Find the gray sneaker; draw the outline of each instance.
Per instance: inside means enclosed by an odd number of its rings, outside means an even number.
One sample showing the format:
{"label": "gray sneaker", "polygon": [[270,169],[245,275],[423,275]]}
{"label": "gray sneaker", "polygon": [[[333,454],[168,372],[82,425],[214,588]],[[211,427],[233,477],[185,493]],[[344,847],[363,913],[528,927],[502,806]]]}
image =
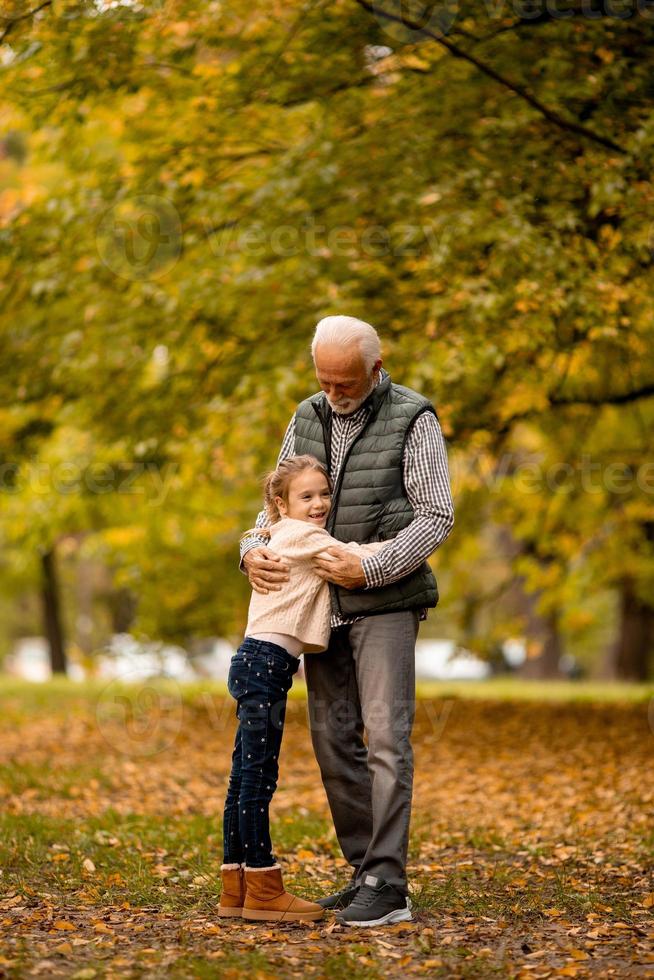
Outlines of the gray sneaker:
{"label": "gray sneaker", "polygon": [[356,895],[359,887],[355,882],[356,876],[356,870],[350,882],[334,894],[318,899],[317,902],[323,909],[332,910],[343,910],[349,905]]}
{"label": "gray sneaker", "polygon": [[410,900],[394,886],[377,876],[366,874],[362,883],[355,896],[348,906],[337,914],[336,921],[341,924],[356,927],[365,927],[378,926],[412,920]]}

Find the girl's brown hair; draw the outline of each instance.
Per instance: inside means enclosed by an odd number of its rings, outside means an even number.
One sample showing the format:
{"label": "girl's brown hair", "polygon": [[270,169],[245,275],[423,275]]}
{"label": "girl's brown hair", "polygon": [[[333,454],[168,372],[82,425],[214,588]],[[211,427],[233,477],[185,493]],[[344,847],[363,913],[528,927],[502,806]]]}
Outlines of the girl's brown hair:
{"label": "girl's brown hair", "polygon": [[[266,476],[263,482],[264,496],[264,507],[269,523],[274,525],[282,518],[274,498],[280,497],[288,504],[288,493],[291,481],[298,474],[306,470],[314,470],[324,475],[331,495],[333,488],[333,484],[325,465],[312,455],[308,454],[290,456],[282,461],[277,467]],[[242,534],[241,539],[254,534],[270,537],[270,530],[266,527],[250,529]]]}

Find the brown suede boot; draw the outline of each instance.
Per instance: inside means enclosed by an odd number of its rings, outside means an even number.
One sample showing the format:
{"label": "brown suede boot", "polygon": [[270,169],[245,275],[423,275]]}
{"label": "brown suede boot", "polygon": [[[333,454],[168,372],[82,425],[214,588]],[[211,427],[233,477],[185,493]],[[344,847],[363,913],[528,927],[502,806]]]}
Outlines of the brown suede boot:
{"label": "brown suede boot", "polygon": [[245,886],[243,865],[235,864],[222,864],[221,869],[221,876],[222,886],[218,911],[218,916],[233,917],[242,917],[245,892]]}
{"label": "brown suede boot", "polygon": [[245,867],[246,894],[243,909],[243,918],[254,920],[293,921],[311,921],[321,918],[324,913],[323,909],[316,903],[303,900],[285,891],[282,879],[281,867],[277,864],[269,868],[262,869]]}

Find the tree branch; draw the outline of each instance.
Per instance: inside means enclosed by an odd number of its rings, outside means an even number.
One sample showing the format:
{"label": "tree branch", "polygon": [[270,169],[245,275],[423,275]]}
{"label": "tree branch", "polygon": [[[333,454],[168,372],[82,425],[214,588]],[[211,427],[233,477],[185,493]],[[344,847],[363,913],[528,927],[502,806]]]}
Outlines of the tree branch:
{"label": "tree branch", "polygon": [[616,405],[631,403],[643,398],[654,395],[654,382],[652,382],[630,391],[608,395],[603,395],[576,397],[550,397],[549,402],[551,406],[572,405],[596,405],[600,406],[605,404]]}
{"label": "tree branch", "polygon": [[53,0],[45,0],[40,5],[32,10],[8,20],[5,27],[0,35],[0,44],[3,43],[10,32],[17,23],[21,21],[32,17],[46,7],[51,6]]}
{"label": "tree branch", "polygon": [[[619,405],[632,403],[644,398],[654,395],[654,382],[627,392],[605,395],[595,395],[568,397],[556,397],[550,396],[548,400],[550,408],[557,408],[567,406],[584,405],[601,407],[605,405]],[[504,421],[500,427],[494,431],[496,436],[501,437],[509,433],[514,423],[537,415],[542,414],[541,410],[531,409],[523,413],[517,413]]]}
{"label": "tree branch", "polygon": [[497,37],[502,34],[516,30],[524,26],[541,26],[553,20],[552,15],[546,11],[542,11],[537,17],[529,19],[523,18],[519,18],[509,24],[506,24],[489,33],[476,38],[476,43],[484,43]]}
{"label": "tree branch", "polygon": [[354,0],[357,4],[376,17],[382,17],[410,28],[432,39],[445,48],[454,56],[470,63],[485,75],[511,91],[560,129],[577,134],[617,153],[625,154],[625,150],[609,138],[601,135],[573,120],[567,119],[543,103],[525,87],[505,77],[490,66],[452,42],[409,17],[397,15],[380,8],[368,0]]}
{"label": "tree branch", "polygon": [[[571,5],[564,10],[554,12],[547,8],[543,9],[535,17],[519,17],[512,22],[476,39],[479,44],[493,39],[499,35],[519,29],[523,27],[540,26],[555,21],[568,21],[577,17],[582,19],[582,24],[590,19],[584,5]],[[604,15],[604,11],[600,8],[596,8],[598,14]]]}
{"label": "tree branch", "polygon": [[284,99],[276,100],[272,98],[267,98],[260,100],[268,104],[274,105],[284,108],[291,108],[295,106],[325,99],[339,92],[369,85],[378,81],[377,76],[372,75],[353,81],[349,80],[341,82],[324,91],[307,94],[305,93],[300,96]]}
{"label": "tree branch", "polygon": [[[307,16],[316,2],[316,0],[308,0],[301,9],[297,17],[287,33],[281,45],[262,66],[260,78],[268,71],[275,71],[277,65],[279,61],[283,56],[289,45],[302,28],[305,20]],[[326,0],[320,0],[319,6],[323,5]]]}
{"label": "tree branch", "polygon": [[[547,410],[531,408],[523,412],[517,412],[499,424],[494,423],[492,419],[481,417],[472,421],[469,415],[457,421],[448,437],[448,442],[456,443],[461,442],[472,432],[484,428],[491,432],[498,441],[509,435],[515,423],[543,416]],[[553,409],[563,408],[567,406],[596,406],[629,404],[654,395],[654,381],[630,391],[612,394],[563,397],[548,396],[548,408]]]}

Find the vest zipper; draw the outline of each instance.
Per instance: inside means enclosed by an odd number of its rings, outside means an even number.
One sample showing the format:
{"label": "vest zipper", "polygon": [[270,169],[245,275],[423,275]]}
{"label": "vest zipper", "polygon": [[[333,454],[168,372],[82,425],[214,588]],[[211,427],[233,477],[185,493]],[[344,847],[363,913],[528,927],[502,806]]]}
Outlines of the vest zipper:
{"label": "vest zipper", "polygon": [[323,417],[319,407],[314,402],[313,407],[320,421],[323,432],[323,443],[325,448],[327,468],[328,471],[331,475],[331,464],[332,428],[331,415],[328,424]]}
{"label": "vest zipper", "polygon": [[[332,508],[330,512],[330,518],[328,521],[328,529],[332,534],[335,524],[337,507],[347,462],[354,446],[363,435],[374,413],[371,407],[369,408],[367,417],[361,429],[349,445],[343,458],[336,483],[334,487],[332,498]],[[337,586],[330,582],[329,584],[331,593],[335,599],[339,615],[344,616],[340,602]],[[329,469],[331,472],[331,465]]]}

